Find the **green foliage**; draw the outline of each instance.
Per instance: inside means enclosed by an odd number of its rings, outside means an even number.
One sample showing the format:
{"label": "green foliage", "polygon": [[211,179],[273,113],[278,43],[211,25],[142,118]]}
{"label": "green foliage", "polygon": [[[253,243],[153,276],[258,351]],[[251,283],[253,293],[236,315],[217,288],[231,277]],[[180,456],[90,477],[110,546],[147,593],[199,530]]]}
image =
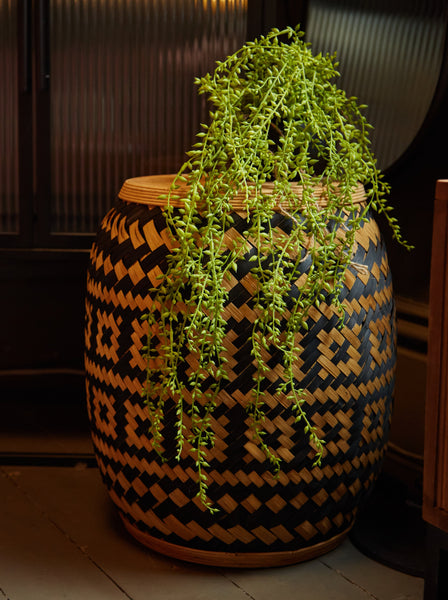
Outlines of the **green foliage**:
{"label": "green foliage", "polygon": [[[343,317],[343,309],[338,298],[345,272],[352,259],[355,236],[370,208],[385,214],[397,239],[405,244],[385,199],[389,190],[370,151],[369,127],[355,98],[348,96],[334,84],[338,75],[334,56],[313,55],[298,29],[287,28],[283,31],[273,30],[266,36],[247,44],[216,67],[215,72],[197,80],[200,94],[206,94],[211,106],[210,125],[203,125],[197,141],[179,172],[167,202],[165,214],[174,242],[166,273],[152,292],[154,305],[145,317],[149,325],[148,343],[144,350],[148,363],[146,384],[143,392],[151,418],[154,448],[162,454],[164,405],[169,396],[176,402],[177,455],[179,459],[187,443],[198,472],[198,495],[205,506],[214,511],[207,496],[207,449],[213,445],[212,415],[227,377],[224,352],[225,322],[222,312],[228,295],[224,285],[240,259],[248,255],[248,239],[257,249],[249,258],[257,285],[255,308],[258,316],[251,333],[252,358],[256,367],[252,401],[249,407],[254,441],[260,445],[276,474],[281,467],[280,459],[265,441],[263,387],[268,368],[263,359],[267,347],[282,351],[285,380],[278,390],[291,404],[296,418],[316,450],[315,463],[321,463],[324,447],[304,409],[305,393],[294,380],[293,365],[301,351],[296,342],[298,332],[305,330],[309,310],[329,297]],[[224,234],[232,223],[232,200],[237,193],[243,194],[247,216],[246,238],[229,246]],[[291,233],[282,235],[273,229],[272,218],[278,209],[291,220]],[[176,184],[188,182],[189,190],[183,209],[174,208],[171,201],[176,195]],[[289,293],[301,271],[304,257],[311,259],[307,277],[301,279],[293,305]],[[360,182],[365,186],[367,198],[362,210],[352,201],[353,191]],[[186,353],[195,358],[196,366],[188,371],[188,381],[178,376]],[[325,205],[315,201],[314,190],[322,185],[327,201]],[[289,311],[286,330],[280,327],[281,317]],[[340,207],[349,213],[348,225],[344,225]],[[301,186],[301,196],[294,191],[294,182]],[[267,194],[266,183],[271,182],[272,190]]]}

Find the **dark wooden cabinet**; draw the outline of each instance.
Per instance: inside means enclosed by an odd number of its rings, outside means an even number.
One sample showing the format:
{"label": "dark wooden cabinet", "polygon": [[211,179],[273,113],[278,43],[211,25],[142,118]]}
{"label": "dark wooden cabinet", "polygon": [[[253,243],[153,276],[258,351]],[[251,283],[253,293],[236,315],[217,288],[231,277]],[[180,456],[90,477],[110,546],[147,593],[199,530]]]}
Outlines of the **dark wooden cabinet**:
{"label": "dark wooden cabinet", "polygon": [[430,302],[429,331],[425,428],[425,453],[424,476],[423,516],[429,525],[427,543],[427,570],[425,586],[425,600],[445,600],[448,596],[448,412],[448,180],[439,180],[436,186],[430,283]]}
{"label": "dark wooden cabinet", "polygon": [[207,108],[193,81],[213,68],[216,61],[235,51],[245,40],[290,17],[295,19],[304,2],[265,0],[239,0],[229,3],[215,2],[120,0],[105,2],[95,0],[0,0],[0,111],[0,310],[3,322],[0,331],[0,386],[16,372],[18,384],[35,369],[51,373],[59,369],[83,371],[83,301],[88,251],[100,221],[112,205],[125,178],[178,170],[185,158],[185,152],[193,144],[201,123],[207,120]]}

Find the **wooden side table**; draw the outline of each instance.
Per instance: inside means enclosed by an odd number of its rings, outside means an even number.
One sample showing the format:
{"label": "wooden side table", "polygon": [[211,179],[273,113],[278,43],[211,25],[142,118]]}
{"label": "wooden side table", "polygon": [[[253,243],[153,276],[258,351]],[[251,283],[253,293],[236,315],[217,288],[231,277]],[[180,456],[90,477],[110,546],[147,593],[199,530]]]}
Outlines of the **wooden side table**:
{"label": "wooden side table", "polygon": [[448,596],[448,180],[438,180],[436,186],[432,249],[429,309],[430,307],[425,430],[425,443],[423,497],[423,517],[428,524],[427,547],[426,551],[427,563],[424,600],[446,600]]}

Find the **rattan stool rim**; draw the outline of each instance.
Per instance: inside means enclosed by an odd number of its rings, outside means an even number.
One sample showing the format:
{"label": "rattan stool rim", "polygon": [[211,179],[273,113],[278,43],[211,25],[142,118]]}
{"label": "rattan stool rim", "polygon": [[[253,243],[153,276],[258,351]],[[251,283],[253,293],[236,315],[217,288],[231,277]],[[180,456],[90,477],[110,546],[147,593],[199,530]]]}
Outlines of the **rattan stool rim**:
{"label": "rattan stool rim", "polygon": [[[163,175],[158,175],[144,176],[127,179],[123,184],[118,195],[121,200],[128,202],[163,207],[167,205],[167,201],[166,197],[176,176],[175,174],[167,174]],[[184,204],[184,199],[188,193],[188,186],[185,184],[181,184],[173,197],[170,198],[170,205],[176,207],[182,207]],[[246,192],[240,191],[235,193],[235,197],[230,201],[235,210],[246,210]],[[352,195],[352,203],[356,205],[365,202],[366,198],[366,194],[363,186],[360,182],[354,189]],[[316,205],[322,207],[328,204],[325,194],[325,186],[316,186],[314,196]],[[303,187],[297,183],[291,182],[292,191],[301,199]],[[262,192],[267,194],[272,193],[274,187],[273,183],[269,182],[262,185]]]}
{"label": "rattan stool rim", "polygon": [[345,530],[327,540],[315,544],[311,546],[295,550],[268,552],[233,552],[201,550],[171,543],[153,536],[142,531],[128,521],[124,515],[120,513],[121,519],[126,529],[136,540],[152,550],[175,559],[208,566],[235,568],[262,568],[288,566],[316,558],[336,548],[344,541],[352,527],[353,523]]}

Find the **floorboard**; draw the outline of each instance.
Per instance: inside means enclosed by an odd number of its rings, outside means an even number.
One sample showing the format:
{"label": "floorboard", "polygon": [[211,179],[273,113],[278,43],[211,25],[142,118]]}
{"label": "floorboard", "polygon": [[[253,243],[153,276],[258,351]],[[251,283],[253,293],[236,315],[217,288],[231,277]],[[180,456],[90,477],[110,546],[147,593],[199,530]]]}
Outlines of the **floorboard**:
{"label": "floorboard", "polygon": [[4,596],[10,600],[77,600],[90,598],[91,590],[95,590],[95,599],[124,600],[128,597],[106,573],[102,572],[80,548],[46,517],[38,506],[18,488],[13,479],[3,474],[0,478],[0,493],[2,508],[0,512],[0,587]]}

